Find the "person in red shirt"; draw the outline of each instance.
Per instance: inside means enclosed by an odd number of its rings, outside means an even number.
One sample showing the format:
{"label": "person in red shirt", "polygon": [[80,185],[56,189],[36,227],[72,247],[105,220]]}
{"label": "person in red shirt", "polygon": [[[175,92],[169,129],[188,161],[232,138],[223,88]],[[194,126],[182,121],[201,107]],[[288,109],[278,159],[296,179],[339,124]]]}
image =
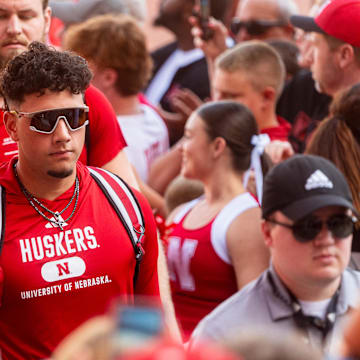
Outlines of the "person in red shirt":
{"label": "person in red shirt", "polygon": [[[95,166],[111,171],[136,188],[140,188],[154,208],[161,208],[163,200],[145,188],[144,184],[139,184],[136,179],[132,168],[123,149],[126,144],[117,121],[115,113],[109,102],[101,92],[91,86],[85,91],[85,100],[89,110],[89,118],[90,122],[86,134],[86,145],[80,158],[86,165]],[[48,5],[48,0],[18,0],[14,1],[0,0],[0,69],[2,69],[9,60],[26,50],[31,41],[46,41],[51,20],[51,9]],[[9,159],[18,153],[17,144],[9,137],[3,124],[3,114],[0,110],[0,162]],[[172,328],[177,331],[172,309],[172,305],[167,282],[167,270],[165,266],[165,256],[160,251],[160,273],[163,304],[166,304],[169,322],[173,322]],[[0,98],[0,107],[3,107],[2,98]]]}
{"label": "person in red shirt", "polygon": [[223,53],[216,59],[214,75],[212,83],[213,95],[214,100],[222,100],[226,99],[239,102],[247,106],[253,114],[257,123],[260,133],[268,134],[271,140],[287,140],[291,126],[286,120],[279,117],[275,114],[276,102],[282,91],[286,73],[284,65],[279,55],[270,45],[257,41],[252,41],[239,44]]}
{"label": "person in red shirt", "polygon": [[253,146],[259,138],[257,126],[253,116],[245,106],[233,101],[221,101],[202,105],[188,120],[185,127],[185,137],[182,147],[182,175],[187,178],[200,180],[204,186],[204,196],[182,205],[174,210],[167,220],[168,225],[175,224],[169,234],[167,248],[167,257],[175,311],[183,331],[185,342],[199,321],[219,304],[257,276],[268,266],[269,254],[264,244],[260,229],[260,209],[257,201],[245,188],[243,184],[244,173],[249,169],[252,158],[259,160],[256,154],[259,147]]}
{"label": "person in red shirt", "polygon": [[[159,297],[157,265],[158,250],[156,227],[150,206],[139,192],[134,191],[144,216],[145,232],[140,244],[145,251],[138,276],[134,282],[136,263],[133,245],[123,223],[101,189],[90,174],[96,170],[84,166],[78,160],[84,144],[88,108],[83,101],[83,95],[91,80],[91,74],[84,59],[70,53],[56,51],[39,42],[29,44],[29,49],[11,60],[5,68],[0,85],[6,107],[4,119],[6,129],[13,141],[18,143],[19,155],[0,167],[0,183],[5,198],[3,232],[0,260],[1,275],[0,284],[0,347],[3,359],[47,359],[59,342],[74,329],[92,316],[100,315],[107,311],[111,301],[122,295],[128,303],[134,303],[134,295]],[[118,196],[122,195],[120,182],[108,171],[97,169]],[[129,217],[130,209],[125,207]]]}

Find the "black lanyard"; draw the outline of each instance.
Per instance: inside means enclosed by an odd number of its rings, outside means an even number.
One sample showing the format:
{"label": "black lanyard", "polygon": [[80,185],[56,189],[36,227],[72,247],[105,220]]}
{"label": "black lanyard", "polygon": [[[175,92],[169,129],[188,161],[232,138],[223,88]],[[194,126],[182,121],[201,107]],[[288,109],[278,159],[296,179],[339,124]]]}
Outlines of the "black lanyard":
{"label": "black lanyard", "polygon": [[289,306],[293,309],[293,318],[298,328],[302,330],[306,330],[311,327],[314,327],[319,330],[322,334],[322,344],[324,345],[326,338],[328,334],[332,329],[334,325],[336,316],[336,309],[339,296],[339,289],[336,291],[327,307],[325,319],[314,316],[305,315],[302,310],[301,306],[298,300],[292,292],[283,284],[284,287],[288,293],[290,300],[286,299],[280,292],[276,285],[270,272],[269,271],[268,278],[274,295],[284,303]]}

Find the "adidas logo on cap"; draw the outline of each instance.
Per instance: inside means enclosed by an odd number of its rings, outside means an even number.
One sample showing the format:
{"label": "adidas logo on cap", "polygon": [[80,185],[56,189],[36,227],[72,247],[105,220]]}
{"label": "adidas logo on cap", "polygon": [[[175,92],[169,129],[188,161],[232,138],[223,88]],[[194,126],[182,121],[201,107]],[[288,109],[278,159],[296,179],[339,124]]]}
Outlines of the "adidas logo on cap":
{"label": "adidas logo on cap", "polygon": [[318,188],[333,188],[333,184],[325,174],[321,171],[320,170],[316,170],[307,180],[305,186],[305,190],[310,190]]}

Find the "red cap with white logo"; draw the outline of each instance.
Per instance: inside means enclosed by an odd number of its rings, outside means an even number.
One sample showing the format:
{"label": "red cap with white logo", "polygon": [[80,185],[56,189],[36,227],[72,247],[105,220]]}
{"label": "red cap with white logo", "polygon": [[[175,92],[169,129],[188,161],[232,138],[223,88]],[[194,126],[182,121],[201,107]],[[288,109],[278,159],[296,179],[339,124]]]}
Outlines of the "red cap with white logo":
{"label": "red cap with white logo", "polygon": [[345,42],[357,47],[360,47],[360,0],[328,0],[320,7],[318,13],[315,17],[303,16],[296,15],[291,17],[290,21],[295,27],[299,27],[305,31],[325,33]]}

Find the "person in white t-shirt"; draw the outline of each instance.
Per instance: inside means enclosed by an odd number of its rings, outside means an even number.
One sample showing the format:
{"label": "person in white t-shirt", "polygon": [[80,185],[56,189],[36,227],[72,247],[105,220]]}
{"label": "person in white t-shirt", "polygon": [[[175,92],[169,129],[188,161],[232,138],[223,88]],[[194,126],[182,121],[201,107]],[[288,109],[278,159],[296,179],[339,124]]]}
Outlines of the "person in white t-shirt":
{"label": "person in white t-shirt", "polygon": [[168,132],[165,123],[155,110],[149,104],[141,100],[138,95],[146,85],[150,77],[152,66],[152,61],[146,46],[146,40],[143,32],[133,17],[123,14],[98,16],[90,19],[69,29],[65,36],[65,48],[73,50],[88,60],[94,75],[93,84],[103,91],[113,106],[128,146],[126,151],[130,161],[143,181],[147,180],[149,168],[154,159],[168,150],[169,146]]}
{"label": "person in white t-shirt", "polygon": [[125,150],[129,160],[135,167],[139,175],[143,181],[147,181],[150,167],[154,160],[160,155],[165,153],[169,147],[167,128],[164,122],[157,112],[147,104],[139,104],[140,113],[128,115],[118,115],[117,117],[128,146]]}

